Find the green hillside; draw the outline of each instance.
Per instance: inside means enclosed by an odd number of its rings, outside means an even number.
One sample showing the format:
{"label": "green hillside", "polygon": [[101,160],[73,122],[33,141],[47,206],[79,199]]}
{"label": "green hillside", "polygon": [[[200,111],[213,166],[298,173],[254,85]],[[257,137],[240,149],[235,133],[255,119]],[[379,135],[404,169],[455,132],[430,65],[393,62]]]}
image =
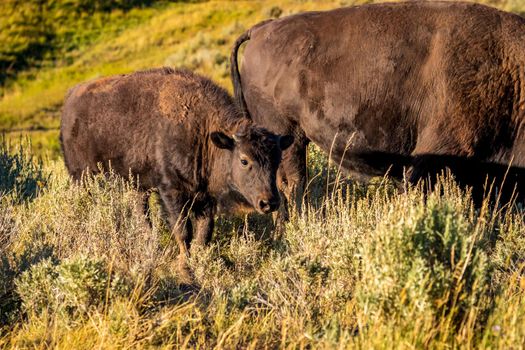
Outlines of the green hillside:
{"label": "green hillside", "polygon": [[[33,137],[35,149],[49,149],[54,155],[58,155],[57,129],[59,125],[60,108],[66,91],[77,83],[100,76],[124,73],[139,69],[161,66],[185,67],[209,76],[230,90],[228,71],[230,48],[236,37],[246,29],[264,19],[275,16],[283,16],[302,11],[327,9],[348,5],[375,2],[367,0],[343,1],[270,0],[264,1],[183,1],[179,2],[131,1],[112,2],[116,8],[103,11],[89,8],[80,14],[72,13],[76,1],[87,4],[100,2],[102,9],[105,2],[101,0],[93,1],[82,0],[54,1],[43,0],[39,2],[55,4],[41,15],[31,19],[20,28],[9,22],[23,21],[23,15],[4,17],[0,20],[0,41],[15,47],[11,51],[27,52],[29,44],[40,43],[29,53],[33,55],[20,64],[21,69],[10,75],[5,68],[0,77],[3,81],[0,97],[0,131],[9,132],[10,139],[29,134]],[[521,0],[484,0],[479,2],[491,4],[510,11],[524,11],[525,5],[520,4]],[[31,30],[27,35],[25,47],[20,33],[25,33],[32,22],[45,23],[36,34]],[[0,67],[8,54],[0,52]],[[24,10],[29,13],[35,10],[34,5]],[[12,12],[18,14],[19,6]]]}
{"label": "green hillside", "polygon": [[67,89],[82,81],[105,75],[124,73],[145,68],[162,66],[185,67],[211,77],[221,85],[230,88],[228,72],[230,48],[236,37],[252,25],[273,15],[284,15],[305,10],[334,8],[341,2],[293,1],[213,1],[200,3],[159,3],[153,6],[134,9],[125,13],[119,11],[99,18],[105,25],[92,24],[93,29],[85,35],[77,34],[81,38],[76,46],[60,50],[60,57],[45,61],[38,67],[21,71],[15,78],[7,81],[0,103],[0,130],[15,130],[14,136],[26,130],[41,130],[35,136],[36,146],[49,140],[50,147],[57,151],[56,130],[59,125],[60,107]]}

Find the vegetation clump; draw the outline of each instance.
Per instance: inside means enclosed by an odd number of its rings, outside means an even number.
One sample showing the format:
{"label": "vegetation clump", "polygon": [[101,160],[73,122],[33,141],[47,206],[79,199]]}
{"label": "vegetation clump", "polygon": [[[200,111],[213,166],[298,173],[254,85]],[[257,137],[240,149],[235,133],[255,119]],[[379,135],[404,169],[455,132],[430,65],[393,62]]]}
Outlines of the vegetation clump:
{"label": "vegetation clump", "polygon": [[0,141],[0,199],[7,197],[14,199],[20,202],[34,197],[37,193],[47,182],[47,175],[43,168],[42,162],[35,159],[30,152],[26,151],[26,147],[30,148],[27,142],[20,142],[17,150],[13,153],[8,143],[2,138]]}
{"label": "vegetation clump", "polygon": [[67,259],[57,264],[51,259],[46,259],[34,265],[28,270],[22,273],[15,281],[16,291],[22,302],[23,312],[39,314],[45,312],[49,314],[57,313],[62,317],[78,317],[85,316],[92,308],[96,308],[119,296],[127,296],[130,288],[121,277],[108,271],[108,267],[103,260],[93,260],[81,256],[74,259]]}

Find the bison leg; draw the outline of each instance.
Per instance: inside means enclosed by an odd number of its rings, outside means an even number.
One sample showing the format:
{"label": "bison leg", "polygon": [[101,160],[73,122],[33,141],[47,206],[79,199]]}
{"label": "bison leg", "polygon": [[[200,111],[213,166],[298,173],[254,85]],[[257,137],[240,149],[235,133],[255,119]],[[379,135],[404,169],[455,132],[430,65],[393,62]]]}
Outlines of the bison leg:
{"label": "bison leg", "polygon": [[177,191],[161,190],[160,194],[165,211],[167,214],[172,236],[174,236],[179,248],[179,252],[181,256],[187,256],[193,233],[191,221],[189,217],[189,211],[191,203],[184,195]]}
{"label": "bison leg", "polygon": [[141,198],[141,205],[145,220],[149,228],[153,228],[153,221],[151,215],[152,215],[150,206],[149,202],[151,195],[151,191],[149,190],[142,193]]}
{"label": "bison leg", "polygon": [[276,231],[281,231],[284,225],[289,219],[289,206],[290,202],[298,213],[302,213],[303,200],[305,192],[306,176],[306,143],[294,145],[283,154],[283,159],[277,175],[278,185],[282,200],[278,211],[273,213],[273,218]]}
{"label": "bison leg", "polygon": [[306,156],[307,142],[303,142],[297,141],[283,156],[282,164],[279,170],[280,184],[281,190],[284,194],[286,198],[286,202],[291,202],[297,211],[301,212],[302,208],[306,182]]}
{"label": "bison leg", "polygon": [[209,243],[211,239],[214,226],[214,209],[212,205],[207,205],[203,208],[199,208],[199,210],[194,210],[195,218],[195,244],[204,246]]}

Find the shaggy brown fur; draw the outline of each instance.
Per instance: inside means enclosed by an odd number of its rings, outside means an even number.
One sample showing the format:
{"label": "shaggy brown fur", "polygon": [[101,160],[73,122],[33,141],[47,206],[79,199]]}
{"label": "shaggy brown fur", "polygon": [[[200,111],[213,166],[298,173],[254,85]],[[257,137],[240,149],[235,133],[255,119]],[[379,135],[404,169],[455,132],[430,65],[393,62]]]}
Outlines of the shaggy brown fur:
{"label": "shaggy brown fur", "polygon": [[194,232],[188,214],[193,213],[197,242],[203,244],[210,240],[213,227],[213,216],[218,211],[235,211],[242,208],[267,213],[278,209],[279,199],[275,179],[282,151],[294,141],[289,135],[281,137],[258,127],[243,117],[226,91],[207,79],[187,71],[164,68],[99,79],[78,85],[69,91],[64,105],[61,127],[61,137],[66,165],[73,178],[78,179],[85,170],[98,171],[100,165],[107,170],[109,166],[118,174],[127,177],[130,173],[137,177],[142,189],[158,189],[181,252],[186,253]]}
{"label": "shaggy brown fur", "polygon": [[[304,185],[305,169],[305,148],[310,139],[328,153],[349,172],[365,178],[382,174],[393,165],[392,175],[402,176],[403,168],[407,169],[412,182],[449,167],[462,183],[479,187],[475,193],[479,199],[486,176],[496,177],[498,183],[502,181],[508,165],[512,165],[506,188],[511,191],[516,183],[522,199],[525,193],[525,19],[485,6],[469,3],[416,1],[358,6],[325,12],[304,13],[260,24],[249,30],[238,39],[232,51],[232,77],[238,102],[247,109],[254,120],[276,133],[292,133],[297,141],[283,160],[280,175],[289,185],[287,190]],[[237,68],[237,52],[240,45],[248,39],[241,74]]]}

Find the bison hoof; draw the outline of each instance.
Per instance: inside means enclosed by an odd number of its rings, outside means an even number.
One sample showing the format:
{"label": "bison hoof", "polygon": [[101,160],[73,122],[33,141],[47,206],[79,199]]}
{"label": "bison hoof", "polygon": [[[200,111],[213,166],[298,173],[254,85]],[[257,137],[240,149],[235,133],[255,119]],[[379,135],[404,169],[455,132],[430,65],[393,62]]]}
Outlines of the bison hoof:
{"label": "bison hoof", "polygon": [[195,277],[188,263],[188,257],[184,254],[180,254],[177,259],[176,266],[175,270],[177,278],[177,282],[182,285],[191,285],[194,283]]}

